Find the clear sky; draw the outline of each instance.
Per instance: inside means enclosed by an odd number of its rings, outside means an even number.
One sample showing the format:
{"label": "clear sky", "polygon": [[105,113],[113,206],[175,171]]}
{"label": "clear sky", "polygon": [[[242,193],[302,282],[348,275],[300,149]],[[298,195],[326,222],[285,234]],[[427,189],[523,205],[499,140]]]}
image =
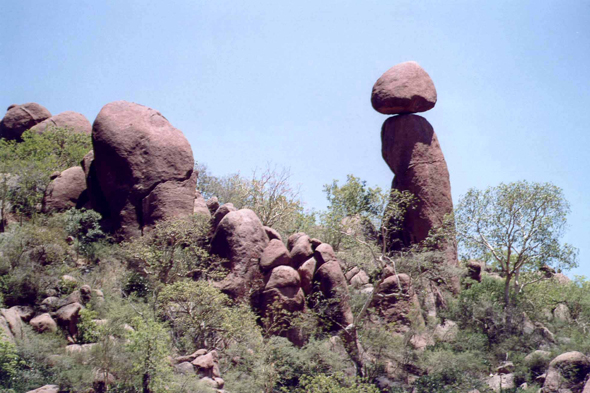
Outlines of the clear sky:
{"label": "clear sky", "polygon": [[352,174],[387,189],[393,176],[381,157],[380,128],[386,117],[374,111],[370,104],[371,87],[380,75],[393,65],[410,60],[418,61],[431,76],[439,93],[437,106],[424,114],[437,133],[448,164],[455,201],[471,187],[482,188],[516,180],[549,181],[563,188],[572,208],[567,241],[580,248],[580,267],[572,273],[590,276],[590,2],[581,0],[489,1],[275,1],[147,1],[18,0],[2,2],[0,9],[0,112],[13,103],[38,102],[55,114],[68,110],[82,112],[92,122],[103,105],[116,100],[129,100],[157,109],[188,137],[196,159],[207,164],[213,174],[222,175],[239,171],[246,175],[270,162],[291,169],[293,184],[301,184],[301,196],[309,208],[325,208],[322,185]]}

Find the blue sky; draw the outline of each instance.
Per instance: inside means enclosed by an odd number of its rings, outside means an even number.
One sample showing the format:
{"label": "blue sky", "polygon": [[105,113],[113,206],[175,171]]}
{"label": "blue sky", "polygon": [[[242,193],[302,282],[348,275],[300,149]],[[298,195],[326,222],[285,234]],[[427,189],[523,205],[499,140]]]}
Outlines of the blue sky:
{"label": "blue sky", "polygon": [[0,109],[15,103],[38,102],[55,114],[68,110],[82,112],[92,122],[104,104],[123,99],[156,108],[189,138],[196,159],[207,164],[213,174],[221,175],[239,171],[246,175],[270,162],[291,169],[293,184],[301,184],[301,196],[309,208],[325,208],[322,185],[352,174],[387,189],[394,177],[380,156],[380,127],[386,117],[370,108],[370,91],[377,78],[392,65],[412,59],[420,63],[433,78],[439,95],[436,108],[424,114],[437,133],[448,164],[455,201],[471,187],[482,188],[516,180],[549,181],[563,188],[572,208],[567,241],[580,248],[580,267],[572,273],[590,276],[590,169],[588,149],[590,142],[590,1],[511,1],[221,1],[22,1],[2,3],[0,14]]}

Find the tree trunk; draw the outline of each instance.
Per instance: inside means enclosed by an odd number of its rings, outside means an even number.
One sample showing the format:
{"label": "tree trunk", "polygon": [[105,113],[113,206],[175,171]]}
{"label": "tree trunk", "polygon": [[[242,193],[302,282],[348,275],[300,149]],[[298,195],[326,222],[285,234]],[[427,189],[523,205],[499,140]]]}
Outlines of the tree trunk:
{"label": "tree trunk", "polygon": [[507,274],[505,280],[504,294],[504,298],[505,308],[504,306],[506,320],[506,324],[507,332],[510,333],[512,329],[512,312],[513,312],[512,308],[510,292],[510,283],[512,278],[512,274]]}
{"label": "tree trunk", "polygon": [[151,393],[150,387],[149,387],[151,379],[150,374],[148,373],[144,373],[143,377],[142,390],[143,393]]}

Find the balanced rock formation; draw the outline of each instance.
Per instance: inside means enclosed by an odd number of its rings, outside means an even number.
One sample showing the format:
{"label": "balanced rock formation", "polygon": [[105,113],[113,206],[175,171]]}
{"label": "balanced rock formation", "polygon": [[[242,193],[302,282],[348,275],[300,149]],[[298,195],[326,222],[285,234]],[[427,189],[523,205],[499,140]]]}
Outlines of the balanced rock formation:
{"label": "balanced rock formation", "polygon": [[86,177],[83,168],[78,166],[69,168],[62,172],[50,182],[45,193],[42,206],[43,212],[57,212],[66,210],[77,206],[79,199],[86,189]]}
{"label": "balanced rock formation", "polygon": [[140,235],[144,229],[148,229],[158,221],[180,216],[193,214],[196,182],[196,173],[193,173],[194,160],[190,145],[181,131],[175,128],[159,112],[144,106],[124,101],[118,101],[106,105],[102,108],[93,125],[92,136],[94,157],[90,169],[96,176],[95,180],[105,199],[95,206],[111,224],[111,231],[124,238]]}
{"label": "balanced rock formation", "polygon": [[90,135],[92,130],[92,125],[85,116],[79,113],[71,111],[66,111],[51,117],[37,124],[30,129],[38,133],[41,133],[48,129],[56,127],[61,128],[66,128],[76,133],[81,133]]}
{"label": "balanced rock formation", "polygon": [[437,100],[437,93],[433,82],[428,74],[421,68],[419,64],[413,61],[410,61],[396,65],[383,74],[377,81],[373,87],[371,101],[374,109],[383,114],[394,114],[423,112],[433,108]]}
{"label": "balanced rock formation", "polygon": [[28,103],[20,105],[11,105],[8,109],[4,117],[0,122],[0,137],[9,140],[20,140],[23,133],[27,130],[51,117],[51,113],[44,107],[36,103]]}

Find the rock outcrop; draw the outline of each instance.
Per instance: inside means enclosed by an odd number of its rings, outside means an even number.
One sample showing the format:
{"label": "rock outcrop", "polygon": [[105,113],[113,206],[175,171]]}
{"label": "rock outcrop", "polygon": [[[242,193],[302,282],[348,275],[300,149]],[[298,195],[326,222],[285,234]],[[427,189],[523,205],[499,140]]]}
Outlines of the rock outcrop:
{"label": "rock outcrop", "polygon": [[41,133],[47,130],[55,127],[66,128],[75,132],[90,135],[92,130],[92,125],[85,116],[79,113],[71,111],[66,111],[53,116],[37,124],[30,129],[38,133]]}
{"label": "rock outcrop", "polygon": [[159,112],[144,106],[124,101],[119,101],[104,105],[93,124],[92,137],[94,157],[90,169],[96,176],[96,180],[105,200],[95,206],[110,223],[111,231],[123,238],[129,238],[140,234],[158,221],[193,213],[196,181],[196,173],[193,173],[194,160],[190,145],[180,130],[176,129]]}
{"label": "rock outcrop", "polygon": [[77,166],[69,168],[62,172],[50,182],[47,188],[43,199],[42,208],[43,212],[60,212],[77,206],[80,198],[87,188],[86,183],[86,176],[82,167]]}
{"label": "rock outcrop", "polygon": [[0,122],[0,137],[9,140],[20,140],[23,133],[27,130],[51,117],[51,113],[44,107],[36,103],[28,103],[20,105],[11,105],[8,109],[4,117]]}
{"label": "rock outcrop", "polygon": [[[230,272],[226,278],[220,283],[220,289],[235,299],[241,299],[250,298],[256,304],[256,300],[251,298],[257,296],[263,287],[263,276],[259,264],[259,260],[263,252],[269,243],[268,237],[260,220],[252,210],[246,209],[231,211],[224,215],[215,229],[211,245],[211,252],[228,260],[225,266]],[[219,218],[216,212],[214,220]],[[226,206],[222,205],[217,212]]]}
{"label": "rock outcrop", "polygon": [[590,359],[580,352],[568,352],[560,355],[555,358],[550,362],[549,367],[546,373],[545,381],[541,390],[544,393],[555,393],[569,391],[573,393],[580,393],[584,388],[585,379],[590,371]]}
{"label": "rock outcrop", "polygon": [[437,95],[435,87],[429,75],[422,68],[419,64],[413,61],[409,61],[395,66],[386,71],[377,81],[373,87],[371,101],[374,109],[383,114],[394,114],[423,112],[433,108],[437,100]]}

